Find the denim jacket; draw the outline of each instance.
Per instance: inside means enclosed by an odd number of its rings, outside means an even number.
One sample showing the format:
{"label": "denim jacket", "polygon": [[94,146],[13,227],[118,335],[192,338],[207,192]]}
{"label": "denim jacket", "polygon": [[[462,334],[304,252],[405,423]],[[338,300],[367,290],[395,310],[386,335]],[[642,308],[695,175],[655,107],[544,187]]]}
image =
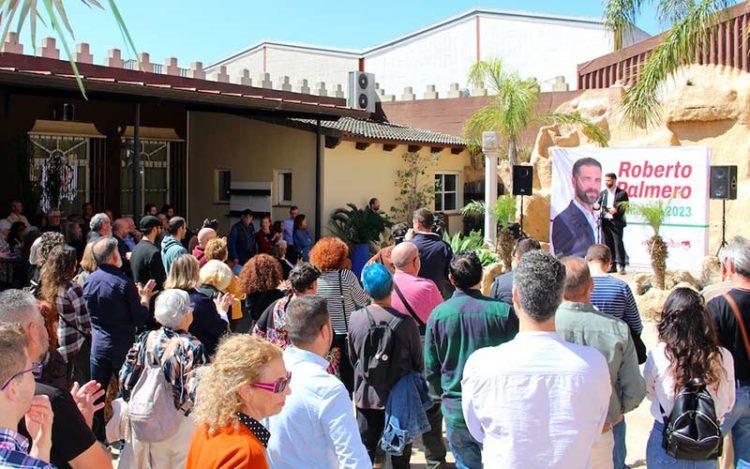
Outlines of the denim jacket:
{"label": "denim jacket", "polygon": [[382,449],[388,454],[395,455],[402,455],[404,448],[416,438],[431,429],[425,412],[432,406],[433,402],[429,395],[428,388],[425,378],[420,373],[412,372],[403,376],[392,389],[386,403],[385,412],[385,427],[380,444]]}

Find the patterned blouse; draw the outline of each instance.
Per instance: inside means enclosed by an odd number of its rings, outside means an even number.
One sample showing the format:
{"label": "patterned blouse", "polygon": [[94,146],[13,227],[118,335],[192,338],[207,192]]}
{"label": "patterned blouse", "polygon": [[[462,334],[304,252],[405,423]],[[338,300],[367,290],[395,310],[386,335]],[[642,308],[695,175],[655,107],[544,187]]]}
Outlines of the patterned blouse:
{"label": "patterned blouse", "polygon": [[57,333],[58,341],[58,352],[62,355],[66,362],[70,362],[77,354],[86,340],[91,340],[91,320],[85,304],[82,287],[73,280],[68,286],[59,289],[55,302],[56,309],[59,317]]}
{"label": "patterned blouse", "polygon": [[[183,331],[176,331],[165,326],[155,331],[145,332],[139,336],[135,343],[128,353],[126,360],[120,372],[120,389],[125,400],[129,401],[131,392],[137,383],[145,364],[158,364],[157,360],[162,362],[164,353],[173,340],[178,342],[171,347],[175,350],[164,362],[162,366],[166,380],[172,388],[175,407],[189,416],[195,398],[196,384],[195,370],[200,366],[208,363],[209,359],[204,350],[203,344],[190,334]],[[149,334],[156,334],[151,353],[147,353],[146,344]]]}

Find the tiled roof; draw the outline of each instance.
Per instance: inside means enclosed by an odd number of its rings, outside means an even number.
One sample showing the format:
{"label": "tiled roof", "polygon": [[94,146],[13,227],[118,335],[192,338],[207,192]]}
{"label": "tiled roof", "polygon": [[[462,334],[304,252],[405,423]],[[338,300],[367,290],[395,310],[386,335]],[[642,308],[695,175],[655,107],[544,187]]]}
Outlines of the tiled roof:
{"label": "tiled roof", "polygon": [[[213,81],[82,63],[77,63],[86,91],[162,98],[181,102],[234,108],[257,109],[272,112],[326,117],[351,116],[367,116],[367,113],[349,108],[343,99],[315,96]],[[42,57],[3,53],[0,57],[0,84],[12,84],[26,87],[74,90],[78,88],[73,74],[67,61]]]}
{"label": "tiled roof", "polygon": [[[465,141],[460,137],[432,131],[419,129],[397,124],[384,122],[377,122],[369,120],[343,117],[336,121],[321,121],[321,127],[339,132],[341,137],[345,139],[355,139],[360,138],[388,142],[397,142],[432,145],[438,146],[442,145],[456,147],[465,146]],[[307,119],[293,119],[307,124],[315,124],[315,121]]]}

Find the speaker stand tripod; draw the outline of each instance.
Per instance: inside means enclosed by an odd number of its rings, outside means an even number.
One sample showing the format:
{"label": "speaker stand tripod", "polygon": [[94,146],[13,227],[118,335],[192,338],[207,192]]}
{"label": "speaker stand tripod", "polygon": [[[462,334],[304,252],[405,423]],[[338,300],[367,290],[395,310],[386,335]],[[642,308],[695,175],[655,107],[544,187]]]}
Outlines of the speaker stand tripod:
{"label": "speaker stand tripod", "polygon": [[524,200],[524,196],[525,195],[521,194],[521,205],[520,220],[520,224],[521,236],[525,235],[524,234],[523,230],[524,222],[524,203],[523,205]]}
{"label": "speaker stand tripod", "polygon": [[716,256],[718,256],[723,248],[727,246],[728,244],[726,240],[726,200],[722,198],[722,232],[721,230],[722,235],[721,242],[717,250]]}

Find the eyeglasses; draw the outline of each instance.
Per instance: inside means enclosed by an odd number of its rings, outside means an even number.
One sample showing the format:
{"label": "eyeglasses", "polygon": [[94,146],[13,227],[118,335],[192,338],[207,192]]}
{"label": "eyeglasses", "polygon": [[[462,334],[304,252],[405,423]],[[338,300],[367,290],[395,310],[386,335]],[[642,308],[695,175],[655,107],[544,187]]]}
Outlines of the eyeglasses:
{"label": "eyeglasses", "polygon": [[0,391],[4,391],[14,379],[28,372],[32,373],[35,379],[40,379],[42,375],[43,364],[38,362],[32,362],[32,368],[20,371],[14,374],[0,387]]}
{"label": "eyeglasses", "polygon": [[284,392],[288,386],[291,380],[291,372],[288,372],[286,378],[282,378],[274,383],[255,383],[251,386],[258,388],[278,394]]}

